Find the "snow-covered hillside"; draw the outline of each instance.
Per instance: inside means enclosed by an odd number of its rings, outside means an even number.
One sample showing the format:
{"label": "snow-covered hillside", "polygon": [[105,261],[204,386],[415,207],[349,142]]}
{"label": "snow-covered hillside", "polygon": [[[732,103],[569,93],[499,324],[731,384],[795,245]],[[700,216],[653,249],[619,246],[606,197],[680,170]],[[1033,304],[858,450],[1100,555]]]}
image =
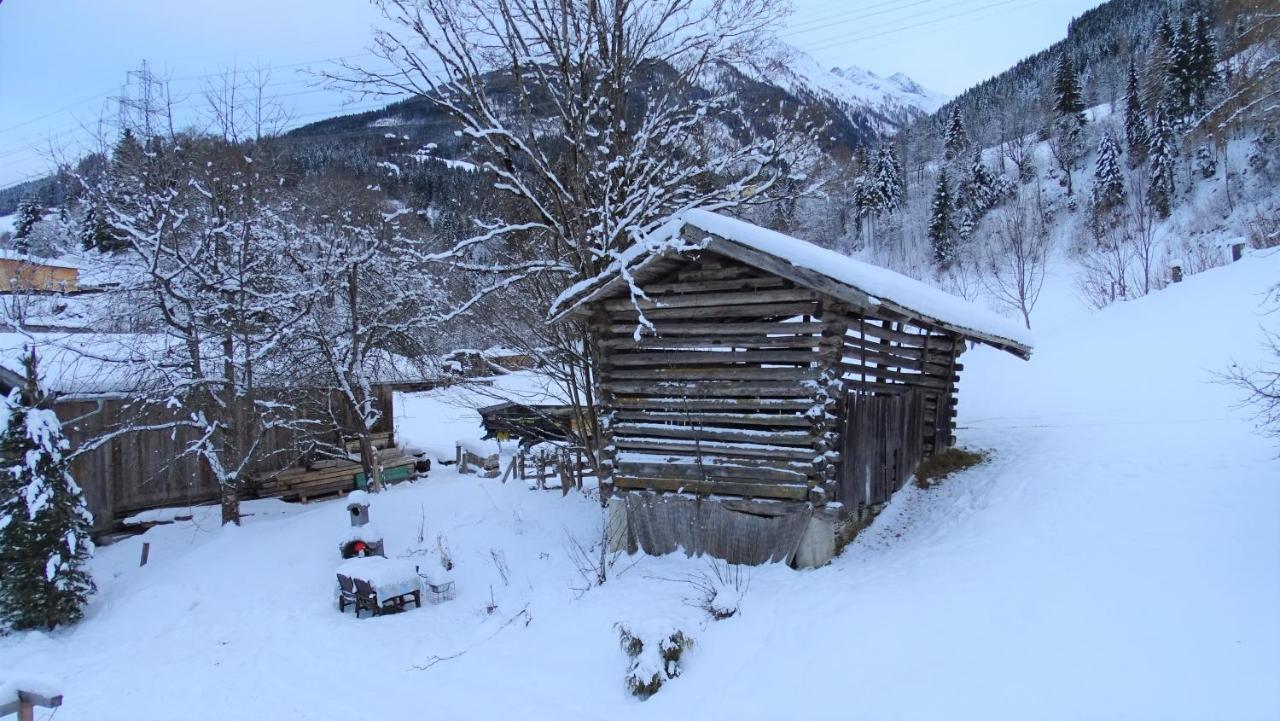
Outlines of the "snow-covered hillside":
{"label": "snow-covered hillside", "polygon": [[[599,534],[600,508],[579,493],[538,492],[437,467],[426,480],[394,487],[373,500],[373,521],[386,535],[388,552],[430,567],[441,536],[457,562],[458,599],[392,616],[357,620],[332,604],[338,538],[347,524],[343,503],[250,502],[244,527],[218,528],[215,510],[101,549],[92,567],[100,588],[83,623],[51,635],[35,632],[0,639],[0,667],[62,677],[66,698],[57,719],[376,718],[639,718],[1102,719],[1274,719],[1280,711],[1280,466],[1275,447],[1254,432],[1233,388],[1214,382],[1214,371],[1258,358],[1263,293],[1280,278],[1280,252],[1256,252],[1233,264],[1085,317],[1065,306],[1045,325],[1030,363],[985,349],[966,353],[959,433],[961,444],[991,449],[993,460],[927,491],[910,487],[830,566],[804,573],[778,567],[755,568],[738,616],[716,623],[686,603],[688,577],[706,564],[681,557],[621,559],[607,584],[587,591],[568,550],[570,536],[586,543]],[[697,641],[680,676],[643,704],[626,695],[615,623],[672,618]],[[458,409],[457,400],[430,394],[401,399],[399,425],[404,441],[432,447],[475,436],[476,415]],[[150,543],[150,563],[138,567],[141,543]]]}

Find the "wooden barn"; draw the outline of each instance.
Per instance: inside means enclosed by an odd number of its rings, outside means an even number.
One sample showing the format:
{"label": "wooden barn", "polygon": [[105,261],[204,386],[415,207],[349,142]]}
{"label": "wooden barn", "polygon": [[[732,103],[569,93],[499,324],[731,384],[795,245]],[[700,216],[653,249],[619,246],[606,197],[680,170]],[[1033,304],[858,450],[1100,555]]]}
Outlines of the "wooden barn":
{"label": "wooden barn", "polygon": [[600,422],[606,441],[603,482],[610,496],[610,542],[614,547],[660,554],[682,549],[744,563],[785,561],[801,567],[825,564],[912,475],[921,460],[952,443],[962,354],[969,343],[987,344],[1027,359],[1032,351],[1027,333],[1014,323],[928,285],[806,242],[708,211],[685,212],[624,253],[605,272],[566,291],[552,309],[553,322],[571,315],[586,320],[595,357]]}

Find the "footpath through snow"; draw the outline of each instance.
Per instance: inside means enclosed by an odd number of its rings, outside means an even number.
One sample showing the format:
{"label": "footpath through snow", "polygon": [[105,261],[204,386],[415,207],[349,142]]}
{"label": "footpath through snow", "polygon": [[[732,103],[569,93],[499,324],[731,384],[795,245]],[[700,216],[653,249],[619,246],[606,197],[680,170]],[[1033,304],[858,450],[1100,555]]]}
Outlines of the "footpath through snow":
{"label": "footpath through snow", "polygon": [[[439,536],[455,557],[458,599],[393,616],[357,621],[331,604],[337,538],[346,525],[343,504],[249,504],[245,527],[220,529],[207,513],[102,549],[92,568],[101,589],[80,626],[51,635],[31,633],[0,639],[0,667],[58,676],[66,696],[58,721],[127,719],[580,718],[1152,719],[1275,719],[1280,713],[1280,473],[1277,449],[1255,433],[1235,389],[1213,382],[1227,362],[1258,360],[1263,292],[1280,279],[1280,254],[1274,252],[1191,277],[1182,284],[1042,332],[1031,363],[981,349],[966,355],[960,407],[960,443],[993,450],[992,462],[925,492],[909,486],[859,539],[828,567],[802,573],[774,567],[754,569],[739,616],[713,624],[684,600],[693,590],[680,581],[706,564],[677,557],[620,559],[607,585],[587,591],[568,550],[570,535],[588,543],[599,534],[600,509],[578,494],[535,492],[438,468],[425,481],[393,488],[373,500],[372,519],[386,535],[388,552],[433,565]],[[696,639],[680,676],[643,704],[626,695],[615,622],[673,618]],[[452,432],[430,395],[404,402],[403,438],[429,445]],[[141,542],[151,542],[150,564],[136,567]]]}

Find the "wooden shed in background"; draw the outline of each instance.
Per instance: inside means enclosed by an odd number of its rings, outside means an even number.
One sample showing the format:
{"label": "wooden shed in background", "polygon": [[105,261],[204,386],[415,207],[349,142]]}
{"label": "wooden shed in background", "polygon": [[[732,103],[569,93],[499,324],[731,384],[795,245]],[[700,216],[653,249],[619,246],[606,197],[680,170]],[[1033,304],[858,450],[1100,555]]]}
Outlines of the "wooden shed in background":
{"label": "wooden shed in background", "polygon": [[824,563],[910,478],[923,457],[952,444],[960,356],[968,342],[984,343],[1028,359],[1031,349],[1026,332],[1010,321],[925,284],[803,241],[711,212],[697,210],[685,212],[629,250],[601,275],[570,288],[555,302],[552,321],[572,315],[587,320],[596,361],[599,413],[606,440],[602,483],[610,494],[610,542],[614,547],[660,554],[681,548],[742,563],[785,561],[804,567]]}

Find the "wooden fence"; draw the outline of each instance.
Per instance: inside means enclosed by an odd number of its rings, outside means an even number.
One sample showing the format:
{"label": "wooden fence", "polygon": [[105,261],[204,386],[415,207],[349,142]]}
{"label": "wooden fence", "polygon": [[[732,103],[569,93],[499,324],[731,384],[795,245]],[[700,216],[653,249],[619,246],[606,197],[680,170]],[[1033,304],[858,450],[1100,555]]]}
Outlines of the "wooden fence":
{"label": "wooden fence", "polygon": [[[70,471],[82,489],[93,517],[95,534],[111,531],[122,518],[147,509],[214,502],[219,496],[218,484],[201,460],[184,452],[196,434],[188,427],[130,432],[119,435],[95,449],[77,455]],[[314,433],[276,427],[259,438],[264,460],[250,472],[255,476],[269,475],[296,464],[308,446],[316,441],[338,442],[336,427],[352,429],[351,415],[336,393],[309,392],[300,415],[316,421]],[[153,408],[140,415],[127,399],[109,398],[105,399],[62,399],[53,406],[74,449],[130,423],[136,425],[164,423],[173,411]],[[393,389],[389,386],[376,386],[375,399],[383,415],[374,432],[393,432]]]}

